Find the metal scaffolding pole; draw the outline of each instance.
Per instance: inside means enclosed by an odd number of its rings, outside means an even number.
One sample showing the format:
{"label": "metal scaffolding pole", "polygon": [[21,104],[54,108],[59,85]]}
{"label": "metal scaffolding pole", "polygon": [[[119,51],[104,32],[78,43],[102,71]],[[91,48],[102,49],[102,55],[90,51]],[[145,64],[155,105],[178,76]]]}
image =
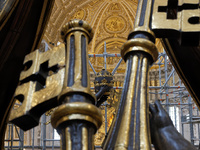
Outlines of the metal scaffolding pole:
{"label": "metal scaffolding pole", "polygon": [[[162,86],[161,81],[161,63],[160,65],[161,61],[161,58],[159,58],[159,64],[158,62],[159,66],[159,86],[161,87]],[[162,93],[160,93],[160,100],[162,100]]]}
{"label": "metal scaffolding pole", "polygon": [[[180,108],[181,112],[181,119],[183,116],[183,110],[182,103],[183,105],[182,98],[182,92],[179,92],[180,98],[180,104],[181,104]],[[184,135],[184,125],[181,120],[182,133],[183,137]],[[180,84],[180,79],[179,81],[179,86]]]}
{"label": "metal scaffolding pole", "polygon": [[[178,108],[174,106],[174,111],[175,109],[174,113],[175,119],[175,127],[178,128],[177,121],[176,110],[177,112],[176,108]],[[173,70],[173,86],[175,86],[175,73]],[[173,91],[173,98],[174,96],[173,100],[175,104],[176,100],[175,102],[175,97],[174,88]],[[174,66],[173,69],[174,70]]]}
{"label": "metal scaffolding pole", "polygon": [[[168,71],[167,65],[168,66],[167,60],[167,56],[165,51],[164,61],[165,65],[164,64],[165,78],[165,83],[167,83],[163,85],[163,88],[166,84],[168,87],[167,81],[168,83],[169,78],[168,80],[167,70]],[[165,89],[166,93],[166,105],[167,103],[166,108],[166,109],[169,114],[169,108],[168,103],[169,105],[168,92],[168,88]]]}
{"label": "metal scaffolding pole", "polygon": [[[165,77],[167,77],[165,80],[165,82],[162,87],[161,86],[160,92],[164,92],[163,91],[166,87],[168,84],[169,79],[171,78],[175,70],[173,67],[173,69],[168,77],[167,76],[167,70],[166,72],[167,68],[167,65],[166,67],[165,70],[166,68],[165,73]],[[166,61],[166,63],[167,63],[167,62]],[[165,63],[165,65],[166,65],[166,64]]]}
{"label": "metal scaffolding pole", "polygon": [[[19,145],[20,149],[23,142],[22,138],[23,134],[21,137],[21,135],[20,131],[19,133],[17,128],[16,125],[14,125],[14,127],[19,139]],[[19,130],[21,130],[20,128]]]}
{"label": "metal scaffolding pole", "polygon": [[[200,144],[200,127],[198,122],[198,130],[197,128],[198,132],[198,136],[199,146]],[[197,116],[199,116],[199,110],[197,108]]]}
{"label": "metal scaffolding pole", "polygon": [[[186,87],[184,86],[167,86],[164,88],[173,89],[178,89],[183,88],[181,89],[186,89]],[[149,86],[149,89],[162,89],[164,87],[162,86]],[[163,93],[163,92],[162,91],[162,93]]]}
{"label": "metal scaffolding pole", "polygon": [[42,139],[41,137],[42,141],[42,150],[45,150],[46,148],[46,124],[45,126],[46,121],[46,117],[45,113],[42,117],[41,127],[42,129],[42,135],[41,133]]}
{"label": "metal scaffolding pole", "polygon": [[116,66],[112,72],[112,74],[113,76],[121,63],[123,59],[121,58]]}
{"label": "metal scaffolding pole", "polygon": [[88,60],[89,64],[93,71],[96,76],[96,72],[90,61],[91,60]]}
{"label": "metal scaffolding pole", "polygon": [[[54,129],[52,127],[52,139],[54,139]],[[52,150],[54,150],[54,140],[52,140]]]}
{"label": "metal scaffolding pole", "polygon": [[105,102],[105,135],[107,135],[107,104],[108,104],[106,100]]}
{"label": "metal scaffolding pole", "polygon": [[20,130],[20,134],[19,132],[20,137],[20,141],[19,146],[22,150],[24,147],[24,132],[21,128]]}
{"label": "metal scaffolding pole", "polygon": [[194,136],[193,125],[192,120],[193,114],[192,110],[193,112],[192,107],[191,97],[189,94],[188,100],[189,98],[188,104],[189,102],[189,110],[190,120],[189,118],[190,122],[190,138],[193,145],[194,145]]}
{"label": "metal scaffolding pole", "polygon": [[108,57],[121,57],[121,55],[116,53],[117,54],[110,54],[106,53],[106,54],[88,54],[89,57],[104,57],[104,55],[106,55]]}
{"label": "metal scaffolding pole", "polygon": [[11,150],[13,149],[13,126],[15,125],[11,124]]}
{"label": "metal scaffolding pole", "polygon": [[8,148],[10,148],[10,142],[9,144],[10,140],[10,124],[8,124],[8,140],[7,138],[8,144]]}
{"label": "metal scaffolding pole", "polygon": [[188,106],[187,102],[186,104],[182,103],[184,104],[173,103],[165,104],[167,103],[162,103],[162,105],[167,105],[171,106],[169,105],[174,106],[174,105],[181,106]]}
{"label": "metal scaffolding pole", "polygon": [[34,139],[35,137],[34,135],[35,131],[34,133],[35,129],[33,127],[32,132],[32,150],[34,150]]}
{"label": "metal scaffolding pole", "polygon": [[104,54],[103,52],[104,60],[104,67],[106,71],[107,69],[107,64],[106,59],[107,55],[106,48],[106,41],[104,44]]}

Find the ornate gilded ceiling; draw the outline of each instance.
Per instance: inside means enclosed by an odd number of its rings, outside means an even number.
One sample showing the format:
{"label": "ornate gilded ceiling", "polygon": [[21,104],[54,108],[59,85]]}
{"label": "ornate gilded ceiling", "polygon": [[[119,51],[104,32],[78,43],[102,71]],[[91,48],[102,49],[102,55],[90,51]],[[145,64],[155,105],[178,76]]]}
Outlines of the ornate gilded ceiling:
{"label": "ornate gilded ceiling", "polygon": [[[75,0],[77,1],[71,0],[56,0],[50,20],[47,26],[46,31],[44,38],[48,43],[50,42],[55,44],[55,46],[58,41],[62,42],[60,35],[60,31],[63,25],[70,20],[75,18],[77,19],[81,19],[85,20],[90,23],[93,28],[94,32],[94,36],[89,46],[89,53],[96,54],[102,54],[104,49],[104,42],[106,42],[107,52],[110,53],[120,53],[120,49],[122,45],[126,40],[129,33],[133,28],[134,20],[136,13],[137,1],[135,0]],[[95,59],[91,58],[91,61],[97,71],[101,71],[103,64],[103,58],[99,58]],[[111,71],[113,70],[119,59],[120,58],[108,58],[108,70]],[[122,65],[122,67],[124,71],[123,63]]]}
{"label": "ornate gilded ceiling", "polygon": [[[133,29],[137,6],[137,0],[75,0],[56,0],[53,9],[51,17],[46,29],[44,37],[45,41],[49,43],[54,43],[56,45],[58,41],[62,42],[60,35],[60,31],[63,25],[69,21],[73,19],[82,19],[90,23],[93,28],[94,32],[94,36],[89,46],[89,54],[103,54],[104,48],[104,44],[106,41],[106,48],[108,53],[120,53],[120,49],[122,45],[126,40],[129,33]],[[97,72],[101,70],[103,66],[103,58],[90,58],[90,60],[94,66]],[[110,72],[113,70],[120,58],[108,58],[107,67]],[[120,67],[117,71],[122,73],[125,69],[125,65],[123,61]]]}
{"label": "ornate gilded ceiling", "polygon": [[62,26],[70,20],[76,18],[85,20],[90,23],[94,30],[95,34],[92,42],[90,52],[96,52],[95,48],[99,45],[106,40],[110,41],[112,39],[122,42],[122,41],[126,41],[127,36],[133,27],[134,19],[136,12],[137,2],[133,0],[85,0],[83,1],[79,0],[73,1],[75,0],[56,0],[50,20],[49,24],[48,24],[44,38],[47,42],[57,43],[60,39],[59,31],[61,30]]}

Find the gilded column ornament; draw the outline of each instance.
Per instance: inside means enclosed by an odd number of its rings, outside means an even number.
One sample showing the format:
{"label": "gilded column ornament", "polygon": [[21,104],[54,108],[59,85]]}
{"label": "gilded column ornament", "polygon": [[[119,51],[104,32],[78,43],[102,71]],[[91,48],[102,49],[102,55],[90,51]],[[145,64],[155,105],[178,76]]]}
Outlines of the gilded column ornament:
{"label": "gilded column ornament", "polygon": [[118,111],[115,117],[108,136],[103,149],[128,150],[126,149],[143,150],[150,150],[151,148],[150,130],[149,125],[149,113],[148,90],[147,91],[148,83],[147,81],[148,77],[149,68],[152,63],[157,60],[158,54],[157,49],[155,45],[155,38],[153,32],[149,29],[150,23],[150,17],[152,5],[152,0],[140,0],[138,3],[138,7],[137,14],[135,22],[134,30],[130,33],[128,37],[128,41],[123,45],[121,51],[121,55],[126,62],[127,67],[126,70],[126,75],[124,83],[124,87],[122,93],[121,99],[119,105]]}
{"label": "gilded column ornament", "polygon": [[75,150],[77,149],[81,150],[94,149],[93,138],[96,131],[101,125],[102,121],[101,111],[94,105],[96,100],[95,96],[90,90],[90,82],[88,64],[88,54],[87,47],[89,42],[92,38],[93,34],[92,29],[89,24],[84,21],[80,20],[73,20],[64,26],[61,32],[63,38],[66,44],[66,65],[65,69],[66,69],[64,81],[64,85],[61,93],[59,97],[59,104],[61,104],[55,111],[52,115],[51,122],[53,127],[56,128],[61,137],[61,149],[66,150],[66,149],[70,150],[71,149]]}

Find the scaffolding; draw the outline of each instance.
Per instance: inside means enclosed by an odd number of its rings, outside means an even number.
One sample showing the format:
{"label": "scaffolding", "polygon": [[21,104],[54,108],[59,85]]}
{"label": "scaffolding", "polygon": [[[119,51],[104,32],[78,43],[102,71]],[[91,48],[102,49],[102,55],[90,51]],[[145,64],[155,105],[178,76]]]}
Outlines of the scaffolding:
{"label": "scaffolding", "polygon": [[[155,100],[159,100],[169,114],[177,130],[189,141],[195,146],[199,147],[200,141],[200,131],[199,124],[200,122],[199,111],[197,107],[193,101],[189,93],[178,76],[169,59],[165,51],[161,53],[160,52],[157,62],[153,64],[156,66],[155,69],[150,70],[149,81],[149,99],[152,104]],[[45,150],[49,149],[56,150],[60,148],[59,142],[59,138],[56,132],[52,127],[49,120],[50,120],[51,110],[42,116],[39,126],[25,132],[19,128],[12,124],[8,124],[5,139],[5,149],[11,150],[28,149],[40,149]],[[106,50],[106,44],[105,42],[104,50],[104,54],[89,54],[89,57],[104,57],[104,63],[103,67],[107,70],[107,57],[121,57],[120,54],[109,54]],[[110,108],[108,101],[103,104],[105,114],[104,119],[105,117],[105,136],[108,131],[108,117],[107,110],[109,106]],[[114,76],[120,67],[122,60],[121,58],[114,69],[113,68],[112,75]],[[95,69],[89,60],[89,63],[93,72],[92,74],[96,75]],[[122,86],[114,86],[113,89],[120,91],[122,88]],[[96,149],[100,148],[100,146],[96,146]],[[90,87],[93,89],[95,87]]]}

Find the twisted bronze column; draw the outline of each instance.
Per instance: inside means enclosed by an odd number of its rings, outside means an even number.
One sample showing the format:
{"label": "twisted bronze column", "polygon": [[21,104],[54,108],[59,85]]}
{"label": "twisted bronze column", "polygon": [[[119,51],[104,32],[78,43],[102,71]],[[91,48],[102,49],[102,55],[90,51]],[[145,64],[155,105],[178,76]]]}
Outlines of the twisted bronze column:
{"label": "twisted bronze column", "polygon": [[148,90],[147,91],[148,83],[148,76],[149,68],[152,63],[157,60],[158,53],[155,44],[155,38],[149,27],[150,23],[150,17],[152,5],[152,0],[140,0],[138,3],[138,7],[134,30],[129,34],[128,41],[122,46],[121,54],[127,65],[123,91],[119,105],[118,111],[116,115],[103,148],[106,150],[108,149],[123,150],[133,149],[134,150],[150,150],[151,148],[150,130],[149,123],[149,113]]}
{"label": "twisted bronze column", "polygon": [[139,39],[130,39],[123,47],[122,51],[122,55],[125,60],[127,65],[125,82],[124,87],[121,98],[118,111],[116,115],[115,122],[111,127],[111,130],[107,138],[106,145],[105,143],[104,149],[126,150],[130,148],[136,150],[149,150],[151,149],[149,121],[149,107],[147,87],[148,87],[147,81],[148,77],[149,67],[153,60],[156,60],[157,54],[156,48],[153,42],[143,39]]}
{"label": "twisted bronze column", "polygon": [[81,20],[73,20],[64,26],[61,33],[66,44],[66,69],[63,89],[60,95],[59,100],[60,106],[56,109],[51,118],[52,126],[56,128],[61,137],[61,150],[90,150],[94,149],[94,142],[93,138],[96,131],[100,126],[102,121],[101,111],[94,105],[96,99],[90,90],[90,84],[88,64],[88,56],[87,47],[89,42],[92,38],[93,34],[92,29],[87,23]]}

